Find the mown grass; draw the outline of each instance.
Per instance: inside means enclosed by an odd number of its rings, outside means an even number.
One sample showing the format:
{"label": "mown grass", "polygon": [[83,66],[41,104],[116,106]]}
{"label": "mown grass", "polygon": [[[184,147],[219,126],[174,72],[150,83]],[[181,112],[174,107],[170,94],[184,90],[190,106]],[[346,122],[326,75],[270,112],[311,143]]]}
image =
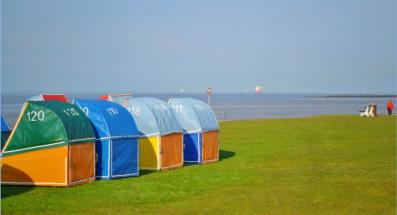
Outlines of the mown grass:
{"label": "mown grass", "polygon": [[152,173],[146,172],[140,177],[98,182],[72,188],[30,187],[2,186],[2,214],[142,214],[146,213],[159,214],[342,214],[394,214],[396,210],[396,117],[361,118],[354,116],[322,116],[297,119],[275,119],[225,122],[221,123],[221,162],[202,166],[190,165],[176,170]]}

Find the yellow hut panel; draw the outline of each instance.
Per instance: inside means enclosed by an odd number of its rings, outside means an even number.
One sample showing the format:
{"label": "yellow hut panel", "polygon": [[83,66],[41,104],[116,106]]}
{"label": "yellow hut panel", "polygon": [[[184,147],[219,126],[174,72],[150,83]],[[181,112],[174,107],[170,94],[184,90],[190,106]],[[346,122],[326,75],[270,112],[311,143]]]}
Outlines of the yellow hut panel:
{"label": "yellow hut panel", "polygon": [[140,169],[153,170],[159,170],[160,168],[160,161],[159,163],[160,158],[159,153],[160,137],[156,136],[152,137],[144,137],[139,139],[139,146],[140,158],[139,163]]}

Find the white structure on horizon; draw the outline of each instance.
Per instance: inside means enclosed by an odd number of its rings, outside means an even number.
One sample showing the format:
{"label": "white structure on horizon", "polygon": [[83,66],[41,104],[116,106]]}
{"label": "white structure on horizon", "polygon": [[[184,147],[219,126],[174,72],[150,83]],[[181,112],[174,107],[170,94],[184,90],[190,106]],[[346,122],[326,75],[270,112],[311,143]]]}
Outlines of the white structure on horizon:
{"label": "white structure on horizon", "polygon": [[255,89],[255,92],[259,94],[260,92],[261,94],[263,90],[263,86],[261,85],[257,85]]}

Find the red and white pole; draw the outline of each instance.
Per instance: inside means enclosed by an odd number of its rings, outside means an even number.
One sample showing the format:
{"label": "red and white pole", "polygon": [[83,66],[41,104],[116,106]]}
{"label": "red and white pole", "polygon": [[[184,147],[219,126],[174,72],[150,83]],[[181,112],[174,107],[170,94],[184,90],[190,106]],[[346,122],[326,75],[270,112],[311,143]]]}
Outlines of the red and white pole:
{"label": "red and white pole", "polygon": [[212,95],[212,89],[213,88],[209,87],[207,89],[207,95],[208,99],[207,102],[209,106],[210,104],[210,98]]}

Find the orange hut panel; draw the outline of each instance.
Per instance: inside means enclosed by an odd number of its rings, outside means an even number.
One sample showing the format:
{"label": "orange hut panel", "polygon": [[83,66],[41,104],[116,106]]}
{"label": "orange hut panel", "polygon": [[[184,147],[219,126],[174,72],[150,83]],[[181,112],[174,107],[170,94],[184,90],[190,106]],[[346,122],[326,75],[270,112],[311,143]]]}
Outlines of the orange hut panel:
{"label": "orange hut panel", "polygon": [[68,146],[62,146],[53,148],[28,152],[26,153],[3,157],[2,160],[1,179],[3,184],[26,185],[51,186],[68,186],[67,176],[68,172],[67,170],[68,160]]}
{"label": "orange hut panel", "polygon": [[2,160],[1,179],[3,184],[22,185],[51,186],[73,186],[89,182],[95,179],[94,169],[95,159],[95,152],[94,143],[82,143],[74,145],[63,146],[35,151],[3,157]]}
{"label": "orange hut panel", "polygon": [[203,163],[207,163],[216,162],[219,160],[219,144],[218,137],[219,131],[215,130],[213,131],[203,132],[202,136],[203,150],[203,155],[202,153],[203,159]]}
{"label": "orange hut panel", "polygon": [[68,182],[69,186],[73,186],[96,180],[95,179],[95,143],[83,143],[71,145],[69,147],[69,180]]}
{"label": "orange hut panel", "polygon": [[165,135],[161,136],[161,149],[160,153],[161,157],[161,169],[172,169],[180,167],[183,165],[183,134],[181,133],[172,133]]}

